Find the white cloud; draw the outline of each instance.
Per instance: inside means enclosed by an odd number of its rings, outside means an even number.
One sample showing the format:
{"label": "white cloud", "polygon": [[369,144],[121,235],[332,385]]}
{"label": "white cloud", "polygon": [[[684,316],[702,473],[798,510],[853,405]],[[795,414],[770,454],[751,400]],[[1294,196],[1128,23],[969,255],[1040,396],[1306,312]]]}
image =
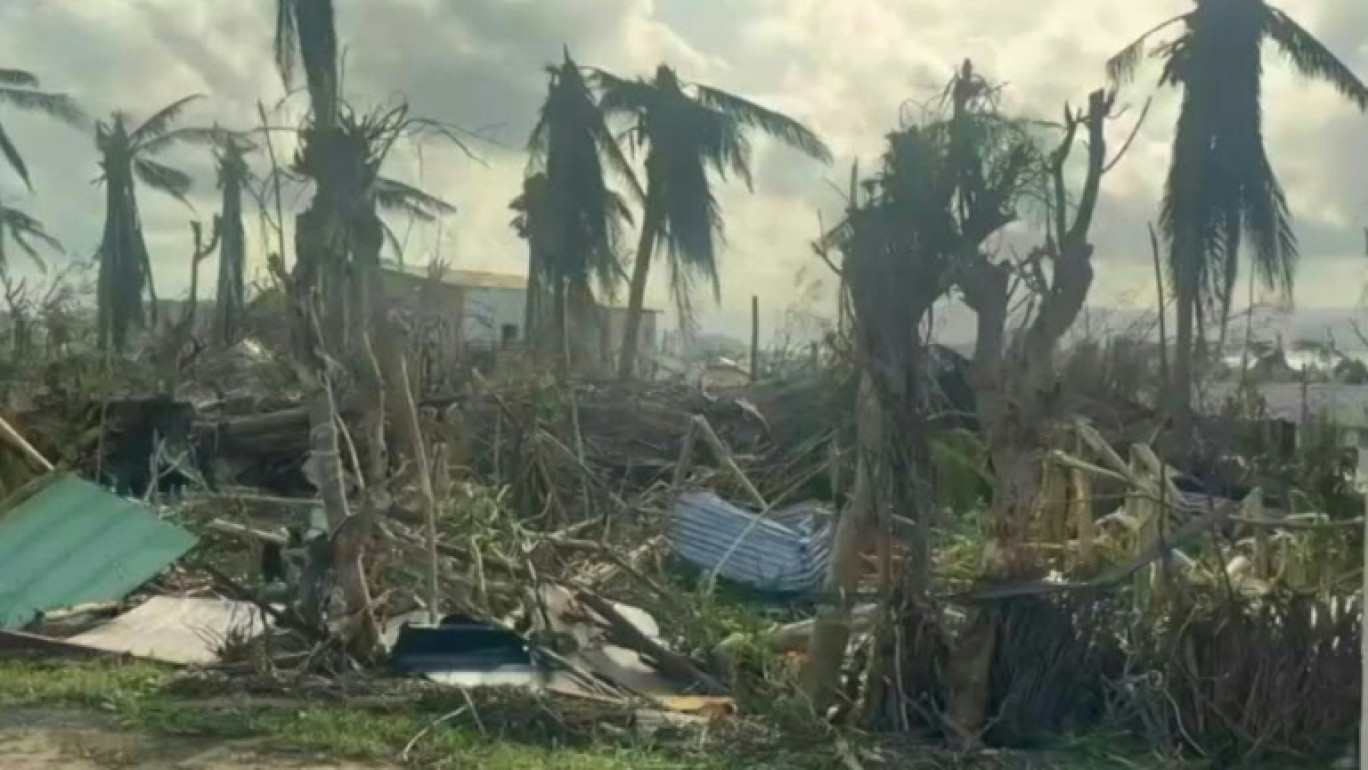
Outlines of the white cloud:
{"label": "white cloud", "polygon": [[[1077,103],[1102,82],[1106,58],[1162,17],[1188,7],[1186,0],[1007,3],[997,0],[444,0],[339,0],[339,25],[347,50],[347,90],[361,104],[405,93],[416,111],[493,135],[499,144],[477,146],[486,164],[473,163],[455,151],[432,148],[423,157],[421,184],[461,208],[442,230],[444,256],[471,267],[519,271],[525,256],[508,226],[507,202],[518,193],[524,159],[520,150],[544,89],[543,65],[558,59],[565,43],[582,63],[643,77],[661,60],[675,65],[684,77],[732,90],[804,120],[826,137],[840,157],[830,169],[766,144],[757,147],[757,192],[730,183],[718,191],[727,221],[722,308],[711,310],[705,325],[739,328],[747,321],[750,295],[759,294],[768,321],[795,297],[794,272],[814,262],[807,245],[816,232],[818,209],[834,218],[850,164],[857,157],[869,168],[905,101],[929,99],[966,56],[995,79],[1006,82],[1011,107],[1052,119],[1067,98]],[[212,97],[189,118],[196,122],[255,123],[255,102],[279,100],[282,90],[271,59],[272,3],[187,3],[182,0],[110,0],[98,3],[14,0],[0,7],[0,64],[33,70],[52,88],[72,91],[96,115],[118,107],[142,116],[187,92],[203,92]],[[1368,125],[1326,88],[1306,86],[1280,60],[1270,59],[1265,126],[1269,147],[1300,223],[1306,259],[1299,277],[1303,307],[1356,303],[1361,275],[1351,274],[1368,210]],[[1106,180],[1106,196],[1095,231],[1099,268],[1095,301],[1143,301],[1153,281],[1143,223],[1154,216],[1167,160],[1175,98],[1160,93],[1151,117],[1124,163]],[[28,205],[81,255],[93,248],[103,220],[101,191],[87,183],[98,171],[90,138],[0,106],[2,117],[31,162],[39,195]],[[147,196],[141,201],[162,287],[178,289],[186,282],[190,214],[176,203]],[[1288,9],[1368,75],[1368,12],[1339,0],[1305,0]],[[200,217],[213,210],[213,181],[206,153],[186,150],[175,158],[197,174]],[[436,247],[436,232],[414,230],[408,257],[420,261]],[[1152,89],[1152,69],[1126,96],[1137,106]],[[416,160],[400,158],[395,172],[417,179]],[[657,280],[650,301],[665,304],[664,286]],[[4,194],[20,194],[5,174]],[[1117,144],[1127,126],[1116,122]]]}

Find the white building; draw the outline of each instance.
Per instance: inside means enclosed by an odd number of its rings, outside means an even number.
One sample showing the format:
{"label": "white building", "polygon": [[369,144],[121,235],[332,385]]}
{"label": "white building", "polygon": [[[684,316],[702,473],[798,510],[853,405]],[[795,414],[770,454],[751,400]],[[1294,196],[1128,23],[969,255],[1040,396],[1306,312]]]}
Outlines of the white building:
{"label": "white building", "polygon": [[[474,347],[514,347],[523,342],[527,292],[527,277],[519,275],[451,269],[446,269],[435,275],[428,266],[402,266],[388,262],[383,269],[383,286],[389,300],[415,308],[422,317],[430,318],[459,319],[460,339],[462,344]],[[592,341],[593,345],[604,345],[615,359],[625,333],[626,307],[604,307],[605,328],[599,330],[601,337]],[[657,324],[660,311],[646,308],[643,316],[641,331],[641,352],[652,356],[657,348]]]}
{"label": "white building", "polygon": [[[1368,479],[1368,385],[1354,385],[1331,382],[1315,382],[1304,385],[1297,382],[1269,382],[1254,385],[1267,409],[1268,417],[1300,425],[1304,419],[1327,418],[1340,429],[1343,445],[1358,451],[1358,479]],[[1238,383],[1220,382],[1211,384],[1205,394],[1205,406],[1212,412],[1218,411],[1223,403],[1237,395]]]}

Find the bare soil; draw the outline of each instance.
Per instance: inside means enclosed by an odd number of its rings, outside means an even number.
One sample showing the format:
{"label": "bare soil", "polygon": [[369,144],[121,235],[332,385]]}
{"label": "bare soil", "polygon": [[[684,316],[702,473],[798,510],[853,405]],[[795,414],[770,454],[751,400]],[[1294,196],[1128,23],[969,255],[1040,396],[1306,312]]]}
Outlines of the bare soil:
{"label": "bare soil", "polygon": [[264,750],[253,742],[155,736],[121,727],[115,720],[90,712],[20,708],[0,708],[0,766],[8,770],[104,770],[112,768],[136,768],[150,770],[237,770],[241,768],[258,768],[263,770],[383,770],[394,766],[380,763],[361,764],[331,760],[324,757]]}

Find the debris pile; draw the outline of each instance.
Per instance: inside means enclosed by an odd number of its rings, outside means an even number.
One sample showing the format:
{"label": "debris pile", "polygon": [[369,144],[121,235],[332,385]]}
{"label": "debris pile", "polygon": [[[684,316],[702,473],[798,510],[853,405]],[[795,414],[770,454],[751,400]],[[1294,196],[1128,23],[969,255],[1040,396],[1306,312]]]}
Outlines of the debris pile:
{"label": "debris pile", "polygon": [[[1190,484],[1139,443],[1126,458],[1086,420],[1055,436],[1032,526],[1034,558],[1054,573],[1008,584],[976,584],[979,539],[938,523],[934,597],[913,613],[885,581],[906,557],[918,526],[894,511],[885,543],[858,558],[853,591],[831,592],[843,478],[851,475],[846,417],[814,406],[825,384],[802,378],[711,395],[673,382],[641,387],[495,379],[475,373],[461,390],[418,403],[432,504],[407,453],[391,457],[387,482],[367,489],[359,465],[369,450],[364,404],[344,393],[337,404],[351,516],[330,527],[309,455],[309,416],[301,396],[249,376],[246,390],[216,392],[195,383],[278,366],[270,357],[244,355],[223,363],[209,358],[176,396],[110,398],[58,406],[55,391],[39,396],[46,410],[17,413],[22,432],[0,422],[7,497],[0,505],[0,652],[66,656],[134,656],[241,680],[378,681],[395,676],[465,693],[495,689],[637,712],[642,723],[692,724],[801,702],[799,677],[832,604],[844,606],[853,664],[843,676],[850,700],[832,713],[855,716],[861,700],[936,713],[949,709],[948,651],[974,608],[988,608],[1004,630],[990,663],[991,742],[1013,746],[1109,720],[1158,741],[1207,746],[1257,732],[1288,751],[1344,724],[1331,709],[1309,711],[1296,719],[1269,704],[1228,725],[1208,719],[1248,688],[1208,693],[1196,684],[1221,667],[1215,659],[1178,653],[1192,645],[1237,645],[1218,617],[1280,649],[1305,640],[1309,653],[1284,656],[1278,666],[1304,673],[1286,686],[1327,703],[1349,702],[1357,643],[1357,607],[1291,600],[1287,589],[1318,590],[1290,531],[1341,526],[1317,516],[1280,512],[1253,489],[1236,500]],[[900,659],[902,680],[877,674],[870,651],[897,644],[921,657]],[[1250,683],[1270,674],[1268,656],[1230,654]],[[913,722],[884,722],[875,704],[863,723],[903,731]],[[937,455],[961,464],[965,430],[951,426],[959,443]],[[1148,671],[1174,680],[1161,691],[1139,686]],[[361,580],[368,601],[355,607],[346,586]],[[50,430],[55,414],[73,418],[75,425]],[[1204,537],[1231,540],[1208,549]]]}
{"label": "debris pile", "polygon": [[[684,719],[713,719],[736,711],[733,677],[701,613],[718,580],[764,592],[782,621],[789,595],[813,592],[824,573],[832,513],[819,505],[777,498],[768,504],[753,479],[784,467],[767,436],[767,419],[744,400],[705,396],[695,389],[666,384],[624,395],[611,386],[581,385],[572,391],[499,385],[477,375],[464,392],[420,404],[424,431],[435,441],[436,539],[427,535],[411,473],[398,466],[386,507],[364,549],[381,649],[378,660],[347,645],[357,621],[342,611],[335,575],[316,585],[319,556],[333,540],[309,479],[307,413],[298,398],[253,394],[254,385],[234,392],[206,392],[193,376],[175,398],[120,398],[59,413],[75,416],[87,440],[67,446],[58,467],[30,462],[29,481],[12,490],[0,513],[0,560],[0,642],[6,650],[69,656],[132,656],[195,669],[331,674],[375,668],[460,688],[504,687],[663,711]],[[256,356],[200,361],[200,379],[228,381],[232,372],[275,365]],[[361,439],[361,411],[343,400],[338,409],[349,434]],[[763,554],[773,547],[793,564],[772,576]],[[323,592],[323,616],[311,619],[306,610],[311,590]],[[45,416],[25,412],[16,419],[41,427]],[[729,494],[756,507],[749,511],[722,497]],[[352,486],[360,510],[365,490]]]}

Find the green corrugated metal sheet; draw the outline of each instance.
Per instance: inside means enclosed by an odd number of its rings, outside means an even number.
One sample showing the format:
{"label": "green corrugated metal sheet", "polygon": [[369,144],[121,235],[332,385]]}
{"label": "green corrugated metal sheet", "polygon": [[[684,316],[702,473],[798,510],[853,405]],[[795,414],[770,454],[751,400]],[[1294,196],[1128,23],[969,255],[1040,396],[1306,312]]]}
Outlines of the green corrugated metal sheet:
{"label": "green corrugated metal sheet", "polygon": [[146,508],[74,476],[64,475],[48,483],[39,493],[0,516],[0,629],[20,628],[34,620],[40,611],[88,603],[118,600],[150,580],[192,548],[197,539],[184,529],[163,521]]}

